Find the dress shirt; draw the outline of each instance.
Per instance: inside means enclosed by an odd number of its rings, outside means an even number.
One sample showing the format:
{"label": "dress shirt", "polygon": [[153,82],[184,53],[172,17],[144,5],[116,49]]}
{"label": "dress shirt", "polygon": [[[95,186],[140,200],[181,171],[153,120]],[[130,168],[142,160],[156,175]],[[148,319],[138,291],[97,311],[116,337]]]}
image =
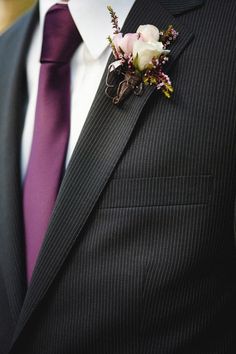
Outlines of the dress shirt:
{"label": "dress shirt", "polygon": [[[111,5],[119,17],[119,25],[122,26],[135,0],[101,0],[97,1],[93,0],[69,0],[68,5],[69,9],[83,40],[83,41],[75,53],[71,61],[71,119],[70,134],[66,159],[66,166],[67,166],[95,96],[108,59],[111,52],[107,39],[108,35],[112,35],[112,27],[109,13],[107,9],[107,4]],[[65,1],[45,0],[39,1],[39,10],[40,16],[39,23],[34,33],[27,57],[26,67],[27,71],[28,97],[28,102],[22,139],[21,150],[21,175],[23,183],[27,169],[33,136],[36,103],[40,68],[40,56],[42,44],[43,30],[45,16],[50,7],[57,3],[65,3]]]}

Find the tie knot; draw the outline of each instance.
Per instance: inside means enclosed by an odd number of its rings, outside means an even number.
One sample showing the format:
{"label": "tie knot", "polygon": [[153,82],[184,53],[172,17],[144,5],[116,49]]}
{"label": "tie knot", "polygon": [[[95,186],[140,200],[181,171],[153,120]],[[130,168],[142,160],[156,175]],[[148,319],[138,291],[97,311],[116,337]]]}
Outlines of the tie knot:
{"label": "tie knot", "polygon": [[56,4],[50,8],[46,15],[45,19],[43,37],[43,42],[40,63],[50,62],[48,63],[68,63],[73,55],[81,40],[81,38],[67,5],[60,4]]}

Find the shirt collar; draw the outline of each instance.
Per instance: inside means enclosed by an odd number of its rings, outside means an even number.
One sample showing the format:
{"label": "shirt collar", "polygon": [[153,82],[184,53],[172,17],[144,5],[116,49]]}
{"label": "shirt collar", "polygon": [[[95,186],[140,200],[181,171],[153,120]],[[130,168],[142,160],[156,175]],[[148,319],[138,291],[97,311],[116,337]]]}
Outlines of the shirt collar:
{"label": "shirt collar", "polygon": [[[84,0],[69,0],[68,5],[70,11],[75,23],[88,50],[93,58],[96,59],[101,55],[108,45],[107,37],[112,34],[112,27],[109,13],[107,9],[107,5],[111,5],[119,18],[119,26],[122,27],[129,12],[134,4],[135,0]],[[40,0],[39,4],[40,14],[40,30],[42,34],[45,15],[50,7],[57,3],[63,3],[63,1],[49,0]]]}

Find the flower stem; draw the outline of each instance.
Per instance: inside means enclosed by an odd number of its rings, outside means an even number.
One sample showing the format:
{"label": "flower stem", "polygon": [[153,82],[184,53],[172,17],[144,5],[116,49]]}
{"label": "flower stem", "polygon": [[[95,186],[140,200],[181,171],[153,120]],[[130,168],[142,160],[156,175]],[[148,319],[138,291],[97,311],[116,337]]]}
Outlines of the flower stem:
{"label": "flower stem", "polygon": [[111,18],[112,27],[114,30],[114,34],[116,34],[120,33],[120,29],[118,25],[118,18],[116,14],[110,5],[108,6],[107,7],[107,8],[110,14]]}

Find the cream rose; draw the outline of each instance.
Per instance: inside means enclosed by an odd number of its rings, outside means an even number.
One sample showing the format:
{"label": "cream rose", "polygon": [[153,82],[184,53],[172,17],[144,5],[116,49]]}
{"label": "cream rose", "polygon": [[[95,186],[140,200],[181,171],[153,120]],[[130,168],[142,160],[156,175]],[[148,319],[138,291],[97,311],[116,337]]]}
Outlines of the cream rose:
{"label": "cream rose", "polygon": [[133,57],[135,61],[135,64],[138,70],[142,71],[146,69],[152,62],[152,60],[155,56],[155,58],[159,58],[161,54],[167,54],[171,51],[165,50],[162,43],[160,42],[146,42],[138,40],[133,43]]}
{"label": "cream rose", "polygon": [[140,35],[143,40],[143,41],[148,42],[155,42],[159,41],[159,32],[158,28],[153,25],[147,24],[149,25],[140,25],[137,30],[136,32]]}

